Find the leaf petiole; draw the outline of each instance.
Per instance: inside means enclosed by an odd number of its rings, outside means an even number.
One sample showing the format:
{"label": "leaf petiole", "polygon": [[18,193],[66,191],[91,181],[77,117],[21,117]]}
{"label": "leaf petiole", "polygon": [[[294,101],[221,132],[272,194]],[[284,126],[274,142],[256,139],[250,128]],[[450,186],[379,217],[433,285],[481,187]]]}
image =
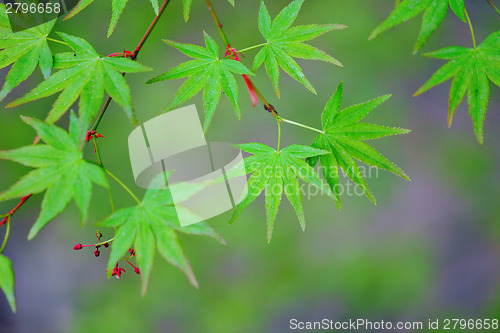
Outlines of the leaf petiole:
{"label": "leaf petiole", "polygon": [[139,206],[143,206],[141,202],[133,192],[120,180],[107,169],[103,166],[101,164],[101,166],[106,173],[111,177],[121,186],[126,190],[129,194],[139,205]]}
{"label": "leaf petiole", "polygon": [[475,49],[477,49],[476,41],[474,32],[473,27],[470,20],[467,10],[465,10],[465,15],[471,32],[474,48]]}
{"label": "leaf petiole", "polygon": [[[102,168],[103,166],[103,165],[102,161],[98,144],[97,136],[93,136],[95,148],[97,158],[99,163]],[[110,189],[108,186],[107,190],[110,202],[111,210],[113,214],[115,210],[114,208],[114,204],[112,194]]]}
{"label": "leaf petiole", "polygon": [[320,130],[306,125],[289,120],[286,119],[280,116],[275,117],[281,121],[294,125],[300,127],[323,134],[325,134],[324,132]]}
{"label": "leaf petiole", "polygon": [[268,45],[267,41],[266,43],[263,43],[249,47],[245,48],[241,50],[238,50],[238,53],[240,53],[252,50],[253,49],[255,49],[263,46]]}
{"label": "leaf petiole", "polygon": [[210,0],[206,0],[207,5],[212,16],[220,34],[226,46],[230,45],[230,44],[226,35],[223,29],[223,27],[218,18],[216,13]]}
{"label": "leaf petiole", "polygon": [[6,230],[3,242],[0,248],[0,254],[3,253],[3,249],[4,250],[9,237],[10,231],[10,223],[11,215],[7,216]]}
{"label": "leaf petiole", "polygon": [[276,117],[276,119],[278,126],[278,138],[277,149],[278,153],[280,151],[281,139],[281,123],[278,117]]}
{"label": "leaf petiole", "polygon": [[100,154],[100,150],[99,149],[97,137],[94,134],[93,140],[94,138],[94,143],[96,155],[99,163],[101,165],[103,165]]}

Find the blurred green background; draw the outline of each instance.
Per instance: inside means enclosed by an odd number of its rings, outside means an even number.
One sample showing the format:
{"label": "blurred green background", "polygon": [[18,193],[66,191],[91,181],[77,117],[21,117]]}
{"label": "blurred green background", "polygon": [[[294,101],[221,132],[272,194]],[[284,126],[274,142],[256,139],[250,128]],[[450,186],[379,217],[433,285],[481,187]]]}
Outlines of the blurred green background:
{"label": "blurred green background", "polygon": [[[493,85],[485,127],[485,145],[477,144],[465,102],[459,107],[451,130],[446,127],[449,81],[417,98],[411,96],[444,61],[411,55],[421,23],[420,16],[368,42],[369,32],[393,10],[394,0],[307,0],[295,24],[322,23],[343,23],[349,28],[332,32],[311,42],[344,63],[343,69],[324,63],[300,61],[306,75],[319,93],[316,97],[285,74],[281,74],[281,100],[277,99],[263,67],[256,72],[255,83],[284,117],[319,128],[321,111],[338,84],[344,80],[344,107],[390,93],[394,96],[371,114],[367,120],[374,123],[412,129],[412,134],[375,141],[373,145],[407,172],[413,181],[408,182],[381,170],[367,180],[379,202],[375,207],[363,196],[343,196],[343,209],[339,213],[330,199],[320,196],[304,201],[307,229],[303,233],[291,206],[283,199],[271,244],[267,244],[263,197],[246,209],[234,225],[228,226],[230,212],[208,221],[227,239],[226,247],[208,238],[180,236],[201,288],[195,290],[180,271],[157,259],[146,298],[139,296],[140,279],[129,268],[121,280],[105,279],[106,249],[97,260],[90,250],[76,252],[71,249],[75,243],[93,243],[95,230],[91,223],[81,230],[74,203],[30,243],[25,238],[39,211],[42,195],[34,196],[13,219],[12,232],[5,254],[13,259],[17,280],[18,313],[13,316],[4,298],[0,296],[0,332],[287,332],[290,318],[311,321],[326,318],[339,321],[360,318],[395,321],[453,318],[499,318],[500,312],[500,204],[500,130],[500,95]],[[201,44],[204,30],[222,44],[204,1],[194,0],[189,23],[183,22],[181,0],[173,0],[139,56],[139,62],[154,68],[154,72],[126,75],[140,123],[155,117],[174,95],[182,81],[169,81],[145,86],[147,80],[188,59],[184,55],[160,41],[164,39]],[[54,30],[84,37],[102,54],[134,49],[155,14],[147,0],[129,2],[112,37],[105,38],[111,13],[111,1],[97,1],[71,20],[59,20]],[[210,141],[276,143],[276,125],[272,117],[260,107],[252,109],[243,80],[239,80],[243,114],[239,122],[226,98],[222,99],[206,138]],[[42,81],[39,70],[0,104],[1,151],[32,143],[34,132],[19,119],[20,114],[44,119],[55,96],[7,110],[4,106]],[[128,156],[127,138],[132,128],[118,105],[112,103],[99,127],[101,152],[106,165],[140,195],[142,190],[134,184]],[[259,1],[237,0],[234,9],[224,0],[212,1],[233,46],[240,49],[262,42],[257,26]],[[445,20],[422,52],[452,45],[471,46],[469,28],[450,12]],[[500,27],[498,17],[485,0],[466,0],[478,42]],[[283,144],[311,144],[315,133],[296,127],[283,125]],[[5,190],[28,169],[3,160],[0,164],[0,189]],[[110,213],[106,190],[96,189],[92,198],[91,221],[97,221]],[[122,207],[134,204],[122,189],[112,184],[115,201]],[[267,1],[273,18],[289,1]],[[15,201],[0,203],[0,212],[8,212]],[[51,44],[53,52],[65,50],[63,45]],[[193,100],[202,114],[201,95]],[[242,61],[250,66],[255,52]],[[89,143],[86,154],[93,156],[93,148]],[[110,230],[103,231],[105,239],[113,235]],[[66,127],[67,118],[59,122]]]}

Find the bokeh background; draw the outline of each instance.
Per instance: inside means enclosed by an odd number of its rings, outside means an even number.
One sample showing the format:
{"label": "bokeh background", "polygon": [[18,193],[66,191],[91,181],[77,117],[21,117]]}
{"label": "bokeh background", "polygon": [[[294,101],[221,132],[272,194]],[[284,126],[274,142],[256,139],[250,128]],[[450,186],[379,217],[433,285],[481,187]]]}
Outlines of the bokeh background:
{"label": "bokeh background", "polygon": [[[413,99],[412,95],[444,61],[411,54],[421,23],[421,16],[368,41],[369,32],[393,10],[394,0],[308,0],[295,23],[343,23],[349,28],[322,36],[312,43],[343,62],[343,69],[326,63],[299,61],[318,93],[317,97],[285,74],[281,75],[282,98],[278,101],[263,68],[258,70],[254,81],[284,117],[319,127],[321,111],[338,84],[344,80],[344,107],[390,93],[394,96],[367,117],[370,122],[412,129],[409,135],[372,141],[373,145],[410,175],[411,183],[382,170],[367,180],[379,202],[374,207],[365,196],[344,196],[342,212],[337,211],[332,201],[320,195],[304,202],[307,228],[303,233],[291,206],[283,199],[271,244],[267,243],[263,197],[246,209],[234,225],[227,226],[230,212],[208,221],[226,238],[227,246],[205,237],[180,236],[200,285],[198,290],[192,287],[181,272],[157,257],[147,297],[139,297],[140,279],[129,268],[121,280],[105,279],[106,250],[96,259],[91,251],[72,251],[74,243],[94,243],[96,228],[90,223],[82,229],[74,203],[31,242],[25,238],[39,211],[42,195],[35,196],[13,217],[11,237],[5,252],[15,263],[18,314],[12,314],[4,298],[0,296],[0,332],[287,332],[290,318],[312,321],[327,318],[339,321],[360,318],[376,321],[424,321],[441,318],[500,318],[500,236],[500,210],[500,93],[493,85],[485,127],[485,145],[477,144],[465,102],[458,108],[452,128],[446,125],[449,82]],[[181,1],[172,1],[139,56],[139,62],[154,68],[154,72],[127,75],[137,115],[142,123],[156,116],[174,95],[182,81],[144,85],[147,80],[188,59],[162,42],[162,38],[201,44],[204,30],[222,44],[204,1],[194,0],[189,23],[183,22]],[[129,2],[112,37],[105,38],[111,12],[111,1],[97,1],[71,20],[59,21],[54,29],[85,38],[103,55],[135,47],[154,15],[148,0]],[[224,96],[207,135],[209,141],[276,143],[276,125],[272,117],[260,107],[252,110],[243,81],[239,80],[243,114],[239,121]],[[44,119],[55,98],[51,97],[9,110],[4,106],[43,80],[38,70],[32,78],[18,88],[0,105],[1,151],[32,143],[34,132],[19,119],[20,114]],[[105,164],[139,194],[143,191],[134,185],[128,154],[127,137],[133,128],[117,105],[112,103],[98,130],[104,136],[100,144]],[[240,49],[262,42],[257,26],[259,1],[236,0],[235,9],[223,0],[213,2],[233,46]],[[451,11],[422,52],[452,45],[472,46],[469,29]],[[500,27],[499,18],[485,0],[466,0],[478,42]],[[5,189],[29,169],[3,160],[0,164],[0,190]],[[305,129],[283,125],[283,144],[310,144],[315,135]],[[106,190],[94,190],[90,221],[97,221],[110,213]],[[122,207],[134,204],[122,189],[112,184],[115,201]],[[273,18],[289,1],[267,1]],[[0,202],[0,212],[8,212],[16,202]],[[244,61],[249,67],[255,53],[248,53]],[[65,50],[63,45],[50,44],[54,52]],[[194,100],[201,115],[202,105],[200,95]],[[93,148],[88,144],[87,155],[92,156]],[[103,237],[113,236],[107,229]],[[2,80],[8,71],[1,70]],[[66,126],[66,118],[59,123]]]}

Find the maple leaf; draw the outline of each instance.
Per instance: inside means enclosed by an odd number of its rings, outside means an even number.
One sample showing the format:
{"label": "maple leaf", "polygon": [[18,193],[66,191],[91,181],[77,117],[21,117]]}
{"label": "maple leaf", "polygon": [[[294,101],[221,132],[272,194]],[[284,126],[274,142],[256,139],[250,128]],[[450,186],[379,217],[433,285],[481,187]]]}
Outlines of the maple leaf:
{"label": "maple leaf", "polygon": [[0,201],[22,197],[30,193],[39,193],[45,191],[40,214],[29,232],[28,239],[34,238],[43,227],[64,210],[72,197],[80,210],[83,223],[87,219],[93,183],[103,187],[109,187],[102,169],[95,164],[84,160],[79,145],[83,137],[83,130],[75,115],[71,112],[70,129],[69,133],[60,128],[29,117],[22,117],[24,122],[34,128],[38,135],[46,144],[31,145],[8,151],[0,151],[0,159],[10,160],[36,169],[24,175],[21,179],[0,195]]}
{"label": "maple leaf", "polygon": [[[252,174],[247,183],[247,193],[243,200],[236,206],[229,223],[233,223],[241,212],[245,208],[259,196],[261,192],[265,190],[265,203],[267,215],[267,240],[271,241],[274,224],[281,201],[283,191],[294,208],[301,226],[305,231],[305,220],[302,202],[302,194],[300,185],[297,177],[310,184],[320,189],[326,194],[335,199],[335,197],[326,184],[322,181],[317,173],[302,159],[329,153],[327,151],[299,145],[292,145],[278,151],[269,146],[258,143],[239,144],[237,148],[254,155],[244,158],[245,171]],[[228,172],[228,178],[232,178],[232,172]]]}
{"label": "maple leaf", "polygon": [[184,78],[189,77],[180,88],[171,102],[167,105],[166,110],[170,110],[182,103],[190,99],[203,89],[203,96],[205,115],[204,130],[207,130],[213,117],[216,108],[219,102],[222,90],[232,104],[239,119],[241,116],[238,85],[232,73],[239,74],[254,75],[251,71],[238,61],[227,58],[219,59],[219,48],[217,44],[209,35],[204,33],[206,49],[196,45],[180,43],[164,40],[166,44],[176,48],[183,53],[194,59],[181,64],[158,76],[148,81],[148,84],[165,80]]}
{"label": "maple leaf", "polygon": [[15,292],[14,287],[15,281],[14,272],[12,268],[12,263],[9,258],[5,256],[0,254],[0,287],[6,296],[8,302],[11,308],[14,313],[16,312],[16,307]]}
{"label": "maple leaf", "polygon": [[435,72],[432,76],[414,95],[414,97],[452,78],[453,76],[449,97],[448,124],[450,127],[456,110],[467,92],[468,97],[469,113],[471,117],[478,142],[482,144],[484,142],[483,127],[488,104],[490,89],[489,80],[500,87],[500,31],[492,34],[484,40],[482,44],[476,48],[469,48],[456,46],[448,47],[432,52],[424,54],[424,56],[450,60]]}
{"label": "maple leaf", "polygon": [[281,67],[286,73],[309,89],[312,92],[316,94],[315,89],[305,77],[301,68],[293,58],[325,61],[339,66],[343,66],[339,61],[320,50],[303,42],[316,38],[327,32],[346,28],[346,26],[338,24],[334,24],[318,25],[316,24],[291,27],[297,17],[304,0],[295,0],[282,10],[272,22],[264,2],[261,2],[258,24],[260,32],[267,42],[263,48],[259,51],[255,57],[253,67],[255,72],[263,63],[270,78],[277,96],[280,97],[279,82],[279,68]]}
{"label": "maple leaf", "polygon": [[[53,20],[29,29],[14,33],[10,30],[10,26],[5,28],[0,36],[0,69],[13,64],[7,76],[4,84],[0,93],[0,100],[2,100],[15,88],[29,77],[34,71],[38,64],[41,71],[45,78],[50,76],[53,63],[52,53],[47,42],[47,38],[57,20]],[[9,23],[5,21],[2,25],[7,24]]]}
{"label": "maple leaf", "polygon": [[[150,186],[143,198],[142,202],[138,205],[116,211],[112,215],[98,223],[98,227],[113,227],[118,228],[112,245],[107,268],[109,276],[118,261],[132,246],[135,250],[141,273],[142,287],[142,295],[146,293],[154,260],[155,248],[166,261],[183,271],[192,285],[198,288],[198,284],[177,236],[177,232],[194,235],[202,235],[209,236],[224,244],[223,238],[209,226],[203,222],[180,227],[178,215],[182,214],[184,221],[194,214],[177,204],[189,198],[201,190],[207,184],[178,183],[163,189],[152,189],[159,186]],[[164,173],[154,179],[152,183],[164,182]],[[176,201],[174,204],[173,195],[175,194]]]}
{"label": "maple leaf", "polygon": [[363,174],[356,160],[372,166],[392,172],[408,180],[408,176],[398,167],[369,145],[362,141],[393,135],[405,134],[410,132],[409,130],[358,122],[370,113],[373,109],[387,100],[392,95],[385,95],[364,103],[351,106],[340,111],[343,88],[342,82],[327,104],[322,114],[322,126],[324,134],[320,134],[313,142],[312,147],[325,150],[330,153],[319,156],[310,157],[306,160],[311,166],[315,166],[320,158],[323,174],[335,196],[337,206],[340,210],[339,179],[341,170],[355,183],[360,187],[372,202],[376,203],[375,199],[367,184]]}
{"label": "maple leaf", "polygon": [[58,33],[74,52],[60,53],[54,56],[54,67],[59,70],[22,97],[8,104],[8,108],[49,96],[62,91],[49,112],[46,122],[50,124],[58,120],[80,96],[79,113],[85,127],[96,116],[100,109],[105,91],[120,105],[122,106],[132,123],[137,123],[132,106],[130,90],[122,74],[127,73],[147,71],[151,69],[130,59],[110,57],[101,57],[88,42],[81,38],[68,35],[64,33]]}
{"label": "maple leaf", "polygon": [[[115,28],[119,18],[121,15],[128,1],[129,0],[112,0],[112,16],[108,30],[107,37],[109,37],[113,32]],[[82,11],[85,8],[95,1],[93,0],[80,0],[77,4],[68,14],[64,19],[65,20],[71,18]],[[158,15],[159,7],[158,0],[150,0],[154,10],[155,14]]]}
{"label": "maple leaf", "polygon": [[404,0],[396,6],[387,19],[373,30],[369,38],[372,39],[381,33],[389,29],[406,21],[422,12],[424,12],[421,28],[417,41],[413,49],[414,53],[421,49],[430,37],[436,30],[445,17],[449,6],[458,17],[464,22],[466,22],[464,0]]}

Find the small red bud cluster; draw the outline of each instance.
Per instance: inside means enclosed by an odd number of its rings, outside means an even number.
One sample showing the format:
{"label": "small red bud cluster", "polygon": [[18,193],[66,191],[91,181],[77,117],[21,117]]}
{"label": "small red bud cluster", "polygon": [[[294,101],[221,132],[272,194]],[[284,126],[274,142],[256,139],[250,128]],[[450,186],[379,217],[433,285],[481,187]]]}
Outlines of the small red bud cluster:
{"label": "small red bud cluster", "polygon": [[[73,247],[73,250],[80,250],[86,247],[95,247],[94,256],[99,258],[100,254],[99,247],[103,246],[106,248],[110,247],[108,242],[101,242],[101,238],[103,237],[102,233],[99,230],[95,233],[98,240],[97,244],[82,245],[81,243],[77,244]],[[136,274],[140,274],[140,269],[128,260],[136,256],[135,250],[131,248],[128,249],[129,256],[122,259],[132,266]],[[126,272],[124,268],[119,267],[117,262],[112,271],[111,276],[116,276],[117,278],[121,278],[121,274]]]}
{"label": "small red bud cluster", "polygon": [[73,250],[80,250],[84,248],[85,247],[95,247],[96,248],[94,252],[95,257],[99,257],[100,253],[99,248],[102,246],[106,247],[105,248],[109,247],[109,243],[106,242],[102,243],[101,242],[102,234],[99,230],[96,232],[96,236],[98,240],[99,241],[95,244],[83,245],[81,243],[77,244],[73,247]]}
{"label": "small red bud cluster", "polygon": [[[99,138],[103,137],[103,136],[97,133],[95,132],[97,131],[88,131],[86,135],[85,141],[88,142],[94,138]],[[95,143],[94,141],[94,143],[94,152],[95,154],[97,149]]]}
{"label": "small red bud cluster", "polygon": [[[136,274],[140,274],[140,268],[134,265],[128,260],[136,255],[135,250],[131,248],[130,247],[128,251],[130,255],[130,256],[122,259],[124,260],[133,267],[134,271]],[[112,276],[116,276],[118,279],[122,277],[121,276],[122,272],[126,273],[125,269],[119,267],[118,262],[113,269],[111,275]]]}
{"label": "small red bud cluster", "polygon": [[134,52],[124,50],[126,49],[124,47],[123,52],[119,52],[113,53],[107,56],[110,57],[117,57],[132,58],[133,61],[135,56]]}

